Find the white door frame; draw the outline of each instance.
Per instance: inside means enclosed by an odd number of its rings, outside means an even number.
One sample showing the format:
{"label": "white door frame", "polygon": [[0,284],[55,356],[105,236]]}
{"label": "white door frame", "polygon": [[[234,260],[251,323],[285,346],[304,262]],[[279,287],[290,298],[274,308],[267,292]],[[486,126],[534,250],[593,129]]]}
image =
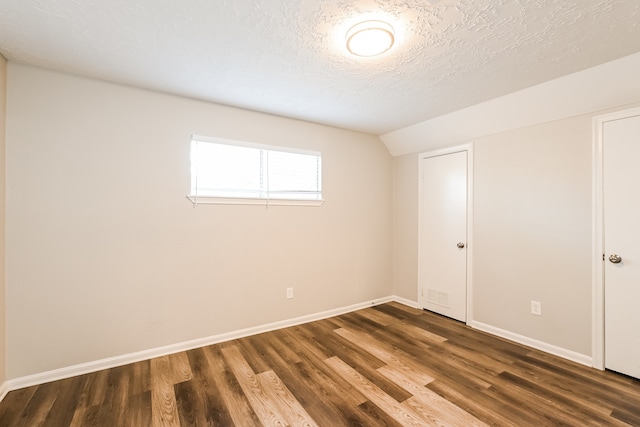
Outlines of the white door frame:
{"label": "white door frame", "polygon": [[592,174],[593,178],[592,185],[593,222],[592,227],[592,257],[593,261],[592,272],[592,364],[594,368],[605,370],[605,347],[604,324],[605,319],[604,306],[604,222],[603,181],[604,177],[603,162],[604,138],[603,131],[605,122],[617,120],[640,115],[640,108],[631,109],[594,117],[593,122],[593,144],[592,149],[593,157]]}
{"label": "white door frame", "polygon": [[[473,166],[474,160],[473,147],[473,143],[461,145],[420,153],[418,157],[419,180],[418,189],[419,193],[418,198],[419,203],[418,220],[418,235],[420,236],[422,227],[420,218],[423,207],[423,186],[422,182],[423,174],[423,159],[461,152],[467,152],[467,225],[466,248],[467,252],[466,261],[466,325],[473,321],[472,288],[472,276],[473,226]],[[420,255],[422,251],[420,239],[418,239],[418,305],[422,310],[423,300],[422,291],[423,285],[420,281],[421,274]]]}

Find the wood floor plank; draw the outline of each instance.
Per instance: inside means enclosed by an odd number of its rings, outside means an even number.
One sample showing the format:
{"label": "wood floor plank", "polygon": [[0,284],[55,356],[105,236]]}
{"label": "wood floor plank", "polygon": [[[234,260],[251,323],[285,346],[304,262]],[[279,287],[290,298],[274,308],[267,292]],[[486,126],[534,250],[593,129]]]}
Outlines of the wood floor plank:
{"label": "wood floor plank", "polygon": [[221,392],[215,384],[215,375],[203,348],[187,351],[188,358],[192,373],[192,380],[180,383],[175,386],[176,400],[181,422],[181,426],[190,425],[232,425],[232,420]]}
{"label": "wood floor plank", "polygon": [[560,425],[567,425],[559,420],[554,416],[547,414],[540,414],[523,404],[524,402],[523,397],[511,394],[504,394],[492,387],[484,390],[480,393],[487,402],[491,402],[489,407],[495,411],[496,408],[504,408],[505,412],[508,411],[510,421],[518,426],[522,426],[547,425],[551,426]]}
{"label": "wood floor plank", "polygon": [[486,424],[455,405],[434,392],[424,387],[421,381],[417,381],[405,372],[400,372],[390,367],[382,367],[379,371],[412,394],[413,396],[405,401],[414,411],[420,414],[439,426],[486,426]]}
{"label": "wood floor plank", "polygon": [[[325,343],[329,342],[338,344],[331,347],[334,351],[334,357],[338,357],[343,361],[364,375],[373,383],[394,399],[400,401],[407,399],[411,396],[403,389],[379,373],[376,369],[386,364],[368,353],[361,350],[355,345],[341,338],[341,341],[336,341],[327,335],[323,339]],[[378,362],[374,364],[369,363],[373,358]],[[345,343],[348,343],[349,350],[345,351]],[[337,337],[339,335],[332,334]]]}
{"label": "wood floor plank", "polygon": [[402,334],[406,337],[410,337],[414,339],[420,340],[424,342],[429,345],[436,344],[440,344],[446,341],[448,339],[437,334],[427,330],[405,322],[399,322],[389,325],[388,329]]}
{"label": "wood floor plank", "polygon": [[78,404],[77,406],[86,408],[89,407],[104,404],[106,392],[108,388],[107,384],[110,372],[109,370],[103,370],[93,373],[87,374]]}
{"label": "wood floor plank", "polygon": [[296,364],[302,361],[302,360],[298,352],[296,351],[296,347],[284,344],[284,340],[286,337],[285,329],[273,331],[274,332],[269,336],[263,335],[262,338],[267,341],[271,343],[281,356],[286,361],[291,364]]}
{"label": "wood floor plank", "polygon": [[[261,425],[260,421],[254,410],[253,410],[247,397],[243,392],[239,382],[225,363],[221,346],[209,346],[202,349],[203,354],[207,361],[208,369],[212,370],[212,384],[219,393],[232,420],[234,425],[259,426]],[[219,424],[224,426],[224,423]]]}
{"label": "wood floor plank", "polygon": [[415,316],[421,315],[423,314],[423,310],[408,306],[404,304],[399,303],[395,301],[392,301],[387,304],[391,307],[393,307]]}
{"label": "wood floor plank", "polygon": [[[615,407],[622,412],[637,413],[640,403],[640,398],[631,397],[626,393],[619,394],[622,390],[602,379],[608,376],[606,372],[597,372],[603,376],[598,380],[580,375],[591,370],[580,365],[570,366],[577,372],[570,374],[563,370],[558,372],[525,361],[517,361],[510,369],[517,377],[525,378],[529,380],[518,380],[518,383],[524,384],[528,388],[532,388],[529,382],[542,383],[548,389],[553,391],[555,400],[562,403],[563,407],[577,408],[573,411],[583,414],[591,414],[590,418],[614,425],[619,421],[611,421],[610,416]],[[511,377],[507,371],[502,377],[510,381]],[[574,418],[580,418],[576,414]],[[617,379],[618,375],[613,374]]]}
{"label": "wood floor plank", "polygon": [[400,332],[395,331],[390,328],[381,328],[374,322],[360,316],[358,312],[354,312],[340,317],[341,322],[337,322],[341,326],[369,334],[377,339],[401,350],[409,354],[420,354],[426,352],[432,345],[418,340],[413,340],[407,339],[406,335]]}
{"label": "wood floor plank", "polygon": [[208,421],[206,417],[207,411],[205,405],[206,397],[202,397],[202,386],[194,381],[187,381],[176,384],[174,388],[176,399],[177,410],[179,417],[181,427],[190,426],[207,425]]}
{"label": "wood floor plank", "polygon": [[451,381],[456,381],[464,384],[467,386],[479,391],[489,388],[491,385],[491,380],[484,371],[478,371],[474,370],[468,365],[455,356],[447,352],[434,352],[429,351],[422,354],[423,360],[430,360],[430,374],[435,378],[446,378]]}
{"label": "wood floor plank", "polygon": [[[265,350],[265,354],[277,375],[289,388],[295,399],[305,407],[311,418],[321,425],[335,425],[337,420],[347,412],[354,411],[344,404],[347,400],[341,396],[352,394],[351,389],[341,392],[336,390],[337,384],[332,380],[327,381],[326,378],[317,379],[318,373],[312,369],[308,369],[309,365],[303,352],[300,348],[300,341],[288,341],[286,331],[279,331],[282,333],[270,335],[270,340],[262,340],[261,344]],[[298,352],[292,352],[294,348]],[[339,396],[338,400],[334,396]]]}
{"label": "wood floor plank", "polygon": [[513,359],[505,359],[501,357],[495,357],[491,351],[478,351],[478,347],[462,345],[455,341],[449,340],[445,346],[433,346],[429,351],[430,354],[437,353],[443,357],[451,358],[455,358],[456,362],[455,364],[462,369],[467,369],[480,372],[483,377],[496,375],[502,372],[513,364]]}
{"label": "wood floor plank", "polygon": [[292,347],[298,348],[300,356],[302,360],[296,365],[296,371],[298,375],[309,383],[322,401],[330,404],[345,417],[354,412],[353,408],[357,407],[368,400],[367,398],[354,388],[352,384],[345,380],[332,369],[325,364],[319,354],[311,349],[311,345],[309,341],[301,338],[296,341],[296,334],[291,329],[285,330],[293,334],[291,338],[295,341],[295,345],[292,341],[287,340],[284,342],[290,342]]}
{"label": "wood floor plank", "polygon": [[[415,396],[401,403],[403,406],[413,411],[420,416],[423,420],[427,420],[432,425],[441,427],[474,426],[478,426],[487,427],[487,424],[468,414],[464,418],[458,414],[463,411],[456,407],[457,411],[447,413],[443,411],[443,409],[436,406],[429,406],[430,400],[429,400]],[[471,419],[474,421],[461,421],[460,418]]]}
{"label": "wood floor plank", "polygon": [[611,415],[612,417],[625,423],[632,426],[640,426],[640,413],[638,413],[637,407],[634,412],[629,412],[616,409],[612,411]]}
{"label": "wood floor plank", "polygon": [[[75,402],[76,412],[72,421],[74,424],[79,423],[83,426],[94,426],[114,424],[118,422],[123,423],[118,420],[123,418],[131,395],[129,389],[132,379],[133,371],[130,364],[113,368],[105,371],[106,377],[101,376],[94,377],[92,373],[84,385],[79,399]],[[94,403],[89,406],[84,406],[89,402]],[[96,396],[90,396],[95,391]],[[65,402],[68,405],[72,402]],[[88,393],[88,398],[84,395]]]}
{"label": "wood floor plank", "polygon": [[355,426],[364,427],[377,426],[384,427],[382,426],[395,427],[403,427],[403,425],[387,413],[370,401],[368,400],[358,406],[358,408],[365,418],[361,423],[355,423],[350,420],[349,426]]}
{"label": "wood floor plank", "polygon": [[357,311],[357,313],[366,318],[378,324],[379,326],[386,327],[399,321],[398,319],[379,311],[372,308],[368,308]]}
{"label": "wood floor plank", "polygon": [[427,419],[421,417],[409,408],[405,407],[363,376],[350,366],[337,357],[333,357],[324,361],[346,379],[353,383],[359,391],[365,395],[374,404],[380,408],[387,414],[404,426],[414,426],[437,425]]}
{"label": "wood floor plank", "polygon": [[43,425],[48,414],[55,402],[57,396],[56,389],[56,384],[51,383],[47,383],[37,387],[34,394],[15,423],[15,427],[27,427]]}
{"label": "wood floor plank", "polygon": [[[437,314],[425,311],[420,316],[413,316],[395,308],[384,305],[373,308],[381,311],[395,315],[400,316],[401,323],[411,325],[430,332],[449,341],[453,344],[460,343],[473,342],[476,349],[482,347],[482,353],[486,353],[492,357],[496,357],[498,361],[505,349],[508,351],[514,351],[519,355],[523,355],[531,350],[521,346],[505,345],[505,343],[512,344],[501,338],[490,335],[473,329],[468,327],[462,323]],[[505,361],[509,358],[505,357]]]}
{"label": "wood floor plank", "polygon": [[111,411],[110,415],[113,423],[122,423],[121,420],[127,420],[126,415],[129,403],[133,395],[131,392],[131,386],[135,381],[133,378],[135,374],[135,370],[134,365],[127,365],[118,367],[112,370],[113,376],[112,384],[113,384],[112,393],[109,397],[110,401]]}
{"label": "wood floor plank", "polygon": [[601,371],[582,366],[575,363],[559,359],[550,359],[545,355],[537,351],[531,351],[523,358],[528,364],[537,366],[550,373],[558,374],[565,378],[576,381],[580,383],[589,382],[602,383],[602,387],[607,389],[613,395],[617,395],[617,400],[622,399],[630,404],[635,405],[640,397],[640,390],[634,386],[638,384],[638,380],[608,371]]}
{"label": "wood floor plank", "polygon": [[449,343],[445,346],[439,347],[432,347],[423,353],[422,357],[422,361],[429,360],[439,362],[432,367],[434,375],[438,376],[437,372],[448,372],[452,378],[466,378],[467,382],[472,384],[479,389],[486,389],[492,384],[493,378],[503,372],[506,366],[487,357],[484,363],[479,363],[477,359],[483,359],[487,356],[477,354],[477,352],[461,352],[457,351],[454,345]]}
{"label": "wood floor plank", "polygon": [[167,356],[169,363],[171,367],[169,375],[167,379],[170,383],[177,384],[186,381],[192,380],[192,376],[191,367],[186,352],[178,352],[180,353],[171,354]]}
{"label": "wood floor plank", "polygon": [[255,373],[244,358],[237,346],[229,346],[222,349],[222,353],[227,363],[234,375],[237,379],[244,393],[251,404],[251,406],[262,423],[269,426],[284,426],[289,425],[287,421],[278,411],[274,404],[269,398],[268,394],[266,394],[257,378]]}
{"label": "wood floor plank", "polygon": [[271,368],[265,360],[262,349],[254,345],[254,340],[256,340],[258,336],[251,336],[239,340],[231,345],[237,346],[243,355],[245,360],[249,365],[254,373],[259,373],[267,371]]}
{"label": "wood floor plank", "polygon": [[334,333],[335,329],[327,329],[325,334],[319,337],[314,338],[316,343],[322,342],[322,345],[329,349],[331,356],[336,356],[348,364],[367,376],[367,378],[395,399],[401,401],[410,397],[405,390],[399,387],[387,379],[376,371],[377,368],[385,365],[385,363],[376,357],[369,353],[364,351],[356,345]]}
{"label": "wood floor plank", "polygon": [[385,304],[377,306],[371,308],[377,310],[400,320],[405,320],[411,323],[411,318],[419,319],[423,313],[414,312],[413,309],[409,309],[413,312],[410,313],[403,309],[390,304]]}
{"label": "wood floor plank", "polygon": [[[521,407],[533,408],[538,411],[541,408],[545,408],[542,412],[541,416],[555,416],[554,420],[558,423],[566,423],[572,420],[587,425],[599,426],[607,423],[613,426],[621,426],[624,424],[614,419],[611,419],[609,411],[600,411],[596,410],[590,405],[584,405],[571,398],[571,396],[557,391],[540,383],[530,381],[526,379],[508,372],[503,372],[499,377],[504,380],[492,386],[495,389],[504,388],[504,392],[500,394],[511,395],[517,395],[523,399]],[[570,412],[562,408],[571,408]]]}
{"label": "wood floor plank", "polygon": [[81,427],[84,425],[86,425],[85,420],[86,416],[87,408],[83,407],[79,407],[74,410],[74,414],[72,419],[69,424],[69,427]]}
{"label": "wood floor plank", "polygon": [[154,426],[163,427],[180,427],[180,422],[174,388],[175,373],[171,363],[171,358],[167,356],[162,356],[151,360],[150,370],[151,374],[152,421]]}
{"label": "wood floor plank", "polygon": [[74,418],[72,421],[73,425],[84,427],[98,427],[115,424],[109,406],[105,405],[97,405],[86,408],[82,408],[74,414]]}
{"label": "wood floor plank", "polygon": [[299,339],[304,348],[321,360],[333,356],[333,352],[324,345],[319,337],[325,336],[328,333],[324,330],[319,331],[316,326],[316,322],[312,322],[307,324],[297,326],[293,328],[289,328],[285,330],[286,333],[294,337],[294,339]]}
{"label": "wood floor plank", "polygon": [[[474,330],[464,325],[455,324],[450,329],[448,339],[449,351],[454,352],[459,355],[463,356],[471,354],[475,354],[482,357],[482,360],[477,360],[479,365],[497,365],[506,366],[511,365],[514,361],[524,357],[531,349],[520,345],[516,345],[498,337],[492,336],[480,331]],[[431,329],[434,331],[444,330],[442,326],[438,326]]]}
{"label": "wood floor plank", "polygon": [[[60,381],[58,389],[56,392],[56,400],[45,418],[44,424],[66,426],[70,424],[74,416],[75,408],[79,399],[83,385],[84,378],[78,377],[72,377]],[[69,404],[71,402],[74,404]]]}
{"label": "wood floor plank", "polygon": [[131,364],[131,375],[130,379],[129,390],[132,395],[136,395],[144,393],[151,390],[151,386],[150,382],[151,378],[150,371],[150,360],[145,360]]}
{"label": "wood floor plank", "polygon": [[478,392],[478,390],[467,387],[463,384],[457,382],[439,381],[435,381],[425,386],[452,403],[489,425],[496,426],[508,426],[519,427],[527,424],[518,424],[518,420],[511,418],[513,409],[489,398],[485,395]]}
{"label": "wood floor plank", "polygon": [[89,398],[87,402],[88,406],[102,405],[106,400],[106,394],[109,388],[108,383],[110,376],[110,370],[104,370],[99,372],[93,373],[94,377],[92,378],[90,386],[86,388]]}
{"label": "wood floor plank", "polygon": [[135,394],[130,397],[123,419],[126,422],[120,422],[120,425],[124,427],[152,427],[152,415],[151,390]]}
{"label": "wood floor plank", "polygon": [[273,371],[267,371],[257,375],[258,382],[269,397],[270,401],[278,408],[278,412],[287,420],[288,424],[293,426],[318,427],[313,419],[302,406],[280,379]]}
{"label": "wood floor plank", "polygon": [[388,348],[381,342],[365,334],[354,332],[348,329],[342,328],[334,330],[334,332],[346,339],[347,339],[384,362],[388,365],[391,365],[395,369],[413,377],[422,386],[434,381],[433,376],[429,375],[424,367],[417,363],[408,355],[399,350]]}
{"label": "wood floor plank", "polygon": [[9,425],[9,422],[13,422],[17,423],[17,420],[24,416],[26,408],[32,398],[36,392],[39,386],[33,386],[13,391],[7,394],[4,399],[0,404],[0,421],[5,420]]}
{"label": "wood floor plank", "polygon": [[578,379],[547,370],[534,364],[530,364],[525,360],[517,360],[509,367],[508,371],[531,379],[531,380],[543,382],[550,387],[567,396],[575,398],[576,402],[582,402],[600,410],[602,413],[609,413],[613,405],[622,403],[615,389],[608,386],[605,381],[594,381],[586,378]]}

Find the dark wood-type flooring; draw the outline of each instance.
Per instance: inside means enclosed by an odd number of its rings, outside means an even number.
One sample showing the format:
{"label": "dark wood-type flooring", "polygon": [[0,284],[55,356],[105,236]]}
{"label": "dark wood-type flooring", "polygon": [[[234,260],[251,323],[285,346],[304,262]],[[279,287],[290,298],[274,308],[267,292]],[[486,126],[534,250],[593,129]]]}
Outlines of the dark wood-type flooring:
{"label": "dark wood-type flooring", "polygon": [[595,370],[476,331],[456,321],[393,302],[327,319],[115,368],[10,392],[0,404],[0,426],[294,426],[482,426],[486,425],[545,426],[640,426],[640,381],[614,373]]}

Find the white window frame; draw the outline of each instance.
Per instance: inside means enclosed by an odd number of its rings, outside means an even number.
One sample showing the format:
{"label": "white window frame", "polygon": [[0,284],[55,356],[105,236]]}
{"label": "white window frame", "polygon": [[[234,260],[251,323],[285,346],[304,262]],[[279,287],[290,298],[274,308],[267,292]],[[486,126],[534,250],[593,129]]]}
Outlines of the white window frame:
{"label": "white window frame", "polygon": [[[246,205],[275,206],[309,206],[314,207],[321,206],[325,201],[324,199],[312,200],[291,199],[283,198],[274,198],[222,197],[198,195],[196,190],[196,194],[188,194],[187,199],[192,202],[194,206],[201,204],[228,205]],[[196,135],[192,135],[190,142],[190,152],[194,142],[210,143],[259,149],[267,151],[277,151],[296,154],[300,154],[317,156],[322,160],[321,152],[287,147],[269,145],[219,138]],[[321,160],[320,175],[322,181],[322,162]],[[193,188],[193,183],[190,181],[190,188]],[[192,177],[193,171],[189,171]]]}

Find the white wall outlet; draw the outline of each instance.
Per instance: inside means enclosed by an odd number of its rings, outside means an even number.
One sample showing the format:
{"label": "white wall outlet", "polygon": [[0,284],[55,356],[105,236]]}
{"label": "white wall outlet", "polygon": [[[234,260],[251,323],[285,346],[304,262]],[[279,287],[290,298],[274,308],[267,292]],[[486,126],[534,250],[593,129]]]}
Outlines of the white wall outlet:
{"label": "white wall outlet", "polygon": [[531,314],[541,316],[541,302],[532,300],[531,303]]}
{"label": "white wall outlet", "polygon": [[286,299],[292,299],[293,297],[293,289],[294,288],[290,287],[286,289]]}

